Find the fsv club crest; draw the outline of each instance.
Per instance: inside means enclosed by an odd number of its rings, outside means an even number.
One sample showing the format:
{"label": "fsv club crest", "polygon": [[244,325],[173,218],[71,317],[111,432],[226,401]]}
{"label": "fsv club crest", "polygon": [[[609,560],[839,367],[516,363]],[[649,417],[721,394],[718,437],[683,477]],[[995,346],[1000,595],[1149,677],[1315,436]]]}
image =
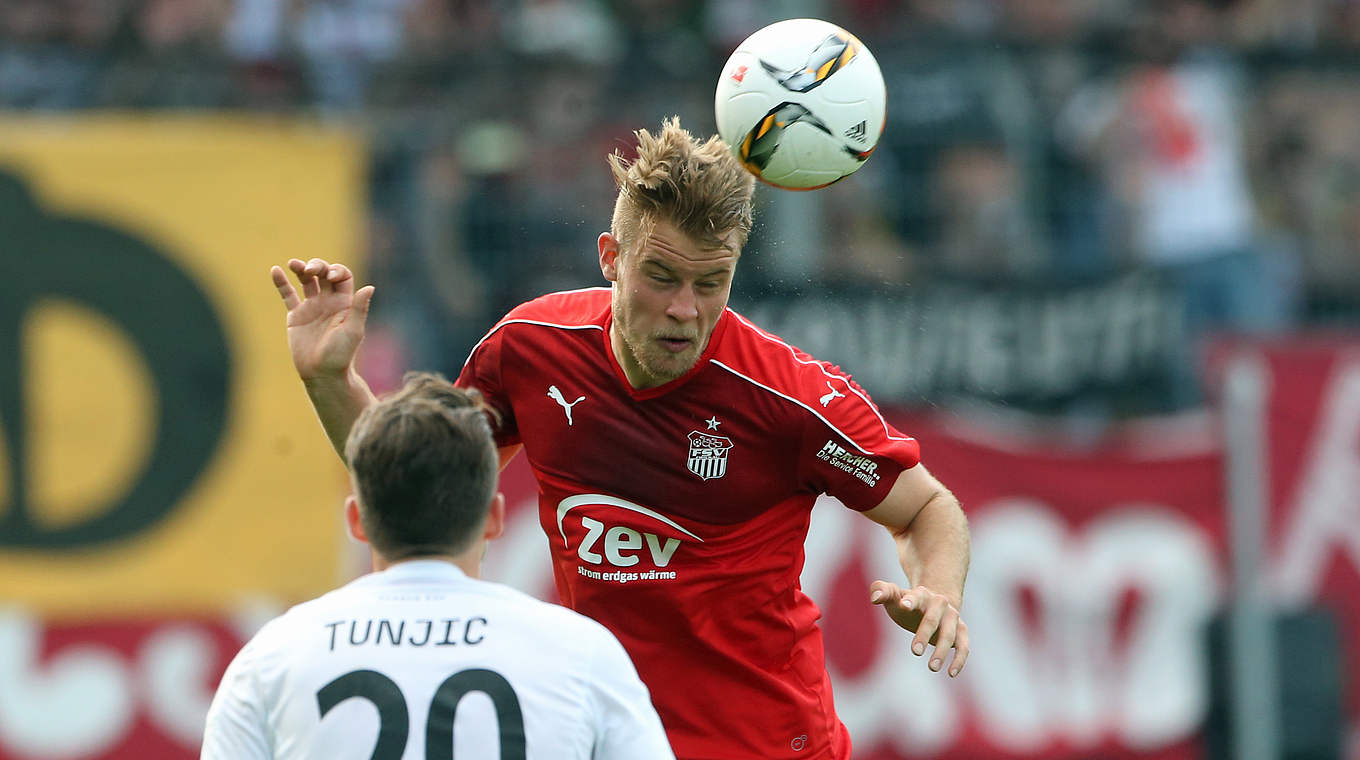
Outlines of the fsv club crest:
{"label": "fsv club crest", "polygon": [[690,448],[687,463],[688,469],[705,481],[723,477],[727,471],[728,454],[733,445],[729,438],[707,434],[697,431],[691,431],[688,436],[690,441]]}

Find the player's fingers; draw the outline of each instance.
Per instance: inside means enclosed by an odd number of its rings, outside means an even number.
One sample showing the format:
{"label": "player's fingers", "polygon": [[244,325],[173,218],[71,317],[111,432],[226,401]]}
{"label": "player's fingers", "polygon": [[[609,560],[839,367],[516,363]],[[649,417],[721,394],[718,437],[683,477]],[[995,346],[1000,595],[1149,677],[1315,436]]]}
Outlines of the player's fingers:
{"label": "player's fingers", "polygon": [[949,672],[951,677],[957,677],[962,670],[966,662],[970,651],[967,627],[964,621],[960,620],[958,624],[955,642],[955,653],[953,657]]}
{"label": "player's fingers", "polygon": [[304,274],[316,287],[316,293],[307,292],[307,296],[326,294],[332,292],[332,287],[327,278],[327,274],[330,264],[323,259],[313,258],[308,261],[304,270]]}
{"label": "player's fingers", "polygon": [[909,610],[919,610],[923,608],[930,596],[929,592],[925,591],[923,586],[899,591],[900,603],[903,608]]}
{"label": "player's fingers", "polygon": [[270,271],[271,279],[279,293],[287,310],[292,311],[300,304],[301,300],[282,268],[278,266],[273,266]]}
{"label": "player's fingers", "polygon": [[929,669],[937,673],[943,668],[944,662],[955,642],[959,620],[957,612],[951,607],[946,607],[941,619],[938,629],[935,642],[935,648],[929,663]]}
{"label": "player's fingers", "polygon": [[323,292],[332,292],[344,295],[353,295],[355,282],[352,272],[345,266],[341,264],[329,264],[323,279]]}
{"label": "player's fingers", "polygon": [[352,308],[362,326],[366,320],[375,288],[373,285],[367,285],[357,291],[354,296],[352,304]]}
{"label": "player's fingers", "polygon": [[[315,286],[318,294],[326,289],[326,285],[325,281],[326,271],[329,265],[325,260],[318,258],[313,258],[308,260],[304,268],[303,273]],[[313,294],[308,293],[309,297]]]}
{"label": "player's fingers", "polygon": [[298,259],[290,259],[289,268],[296,276],[302,289],[302,296],[307,299],[314,298],[320,294],[320,286],[317,280],[316,272],[312,264],[320,260],[315,258],[308,262],[304,262]]}
{"label": "player's fingers", "polygon": [[923,655],[937,632],[946,604],[940,598],[932,598],[925,603],[921,610],[923,616],[913,640],[912,651],[919,656]]}
{"label": "player's fingers", "polygon": [[870,600],[872,604],[884,604],[902,596],[903,590],[891,582],[880,580],[875,580],[870,587]]}
{"label": "player's fingers", "polygon": [[327,268],[325,277],[329,281],[337,285],[343,281],[352,279],[353,275],[352,271],[345,265],[338,263],[332,263]]}
{"label": "player's fingers", "polygon": [[319,296],[321,292],[321,287],[317,277],[304,273],[297,276],[302,287],[302,294],[305,299],[311,299]]}

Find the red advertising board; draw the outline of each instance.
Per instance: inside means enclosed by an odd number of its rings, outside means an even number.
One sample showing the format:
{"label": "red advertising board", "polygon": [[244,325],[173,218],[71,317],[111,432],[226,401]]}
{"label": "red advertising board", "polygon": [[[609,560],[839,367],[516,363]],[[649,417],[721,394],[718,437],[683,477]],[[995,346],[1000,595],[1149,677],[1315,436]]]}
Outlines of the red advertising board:
{"label": "red advertising board", "polygon": [[[958,416],[893,414],[895,421],[922,441],[925,463],[962,498],[974,536],[965,612],[975,648],[966,673],[955,681],[930,672],[907,650],[908,638],[867,602],[867,586],[876,577],[899,577],[894,550],[880,528],[829,500],[814,511],[803,586],[821,606],[837,706],[855,741],[857,760],[912,758],[1108,758],[1190,760],[1204,756],[1203,727],[1211,696],[1203,627],[1231,596],[1221,438],[1215,417],[1134,425],[1079,451],[1036,433],[978,427]],[[196,757],[198,722],[222,667],[242,638],[239,625],[204,620],[90,621],[45,626],[19,611],[0,616],[0,759]],[[1294,343],[1258,349],[1270,382],[1266,410],[1271,512],[1267,569],[1262,579],[1284,607],[1321,605],[1331,611],[1341,634],[1347,679],[1348,759],[1360,760],[1360,706],[1355,687],[1360,678],[1360,343]],[[522,461],[507,472],[505,487],[514,509],[508,532],[489,554],[485,575],[550,597],[551,577],[544,537],[533,509],[535,490]]]}
{"label": "red advertising board", "polygon": [[[842,715],[856,740],[856,757],[1045,758],[1197,757],[1195,743],[1208,698],[1200,633],[1222,596],[1222,515],[1216,452],[1163,454],[1122,450],[1061,454],[1034,440],[1014,448],[967,437],[949,420],[900,419],[923,443],[923,460],[966,504],[973,536],[972,563],[964,609],[974,649],[966,673],[954,683],[937,677],[906,651],[908,639],[863,605],[863,588],[876,576],[894,577],[895,558],[877,529],[852,515],[828,518],[852,540],[824,570],[809,563],[809,572],[826,576],[834,584],[825,604],[828,653]],[[856,556],[871,557],[872,568],[854,567]]]}

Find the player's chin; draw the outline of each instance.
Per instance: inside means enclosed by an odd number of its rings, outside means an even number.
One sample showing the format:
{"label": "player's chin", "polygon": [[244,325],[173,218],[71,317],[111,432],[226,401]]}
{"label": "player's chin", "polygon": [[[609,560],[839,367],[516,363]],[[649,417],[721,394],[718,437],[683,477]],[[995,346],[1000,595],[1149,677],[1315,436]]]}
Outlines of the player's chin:
{"label": "player's chin", "polygon": [[650,357],[647,368],[649,373],[665,383],[683,376],[693,365],[697,356],[697,352],[688,350],[678,354],[658,353]]}

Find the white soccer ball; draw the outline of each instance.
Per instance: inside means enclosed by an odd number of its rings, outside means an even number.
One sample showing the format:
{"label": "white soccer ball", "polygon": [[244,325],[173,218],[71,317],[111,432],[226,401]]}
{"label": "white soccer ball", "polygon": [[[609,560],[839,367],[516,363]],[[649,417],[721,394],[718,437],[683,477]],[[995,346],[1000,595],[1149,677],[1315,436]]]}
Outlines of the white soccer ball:
{"label": "white soccer ball", "polygon": [[715,93],[715,113],[718,132],[740,162],[760,180],[785,189],[806,190],[827,186],[858,170],[876,146],[884,124],[886,96],[882,74],[872,54],[857,38],[835,24],[816,19],[790,19],[766,26],[745,39],[725,62]]}

